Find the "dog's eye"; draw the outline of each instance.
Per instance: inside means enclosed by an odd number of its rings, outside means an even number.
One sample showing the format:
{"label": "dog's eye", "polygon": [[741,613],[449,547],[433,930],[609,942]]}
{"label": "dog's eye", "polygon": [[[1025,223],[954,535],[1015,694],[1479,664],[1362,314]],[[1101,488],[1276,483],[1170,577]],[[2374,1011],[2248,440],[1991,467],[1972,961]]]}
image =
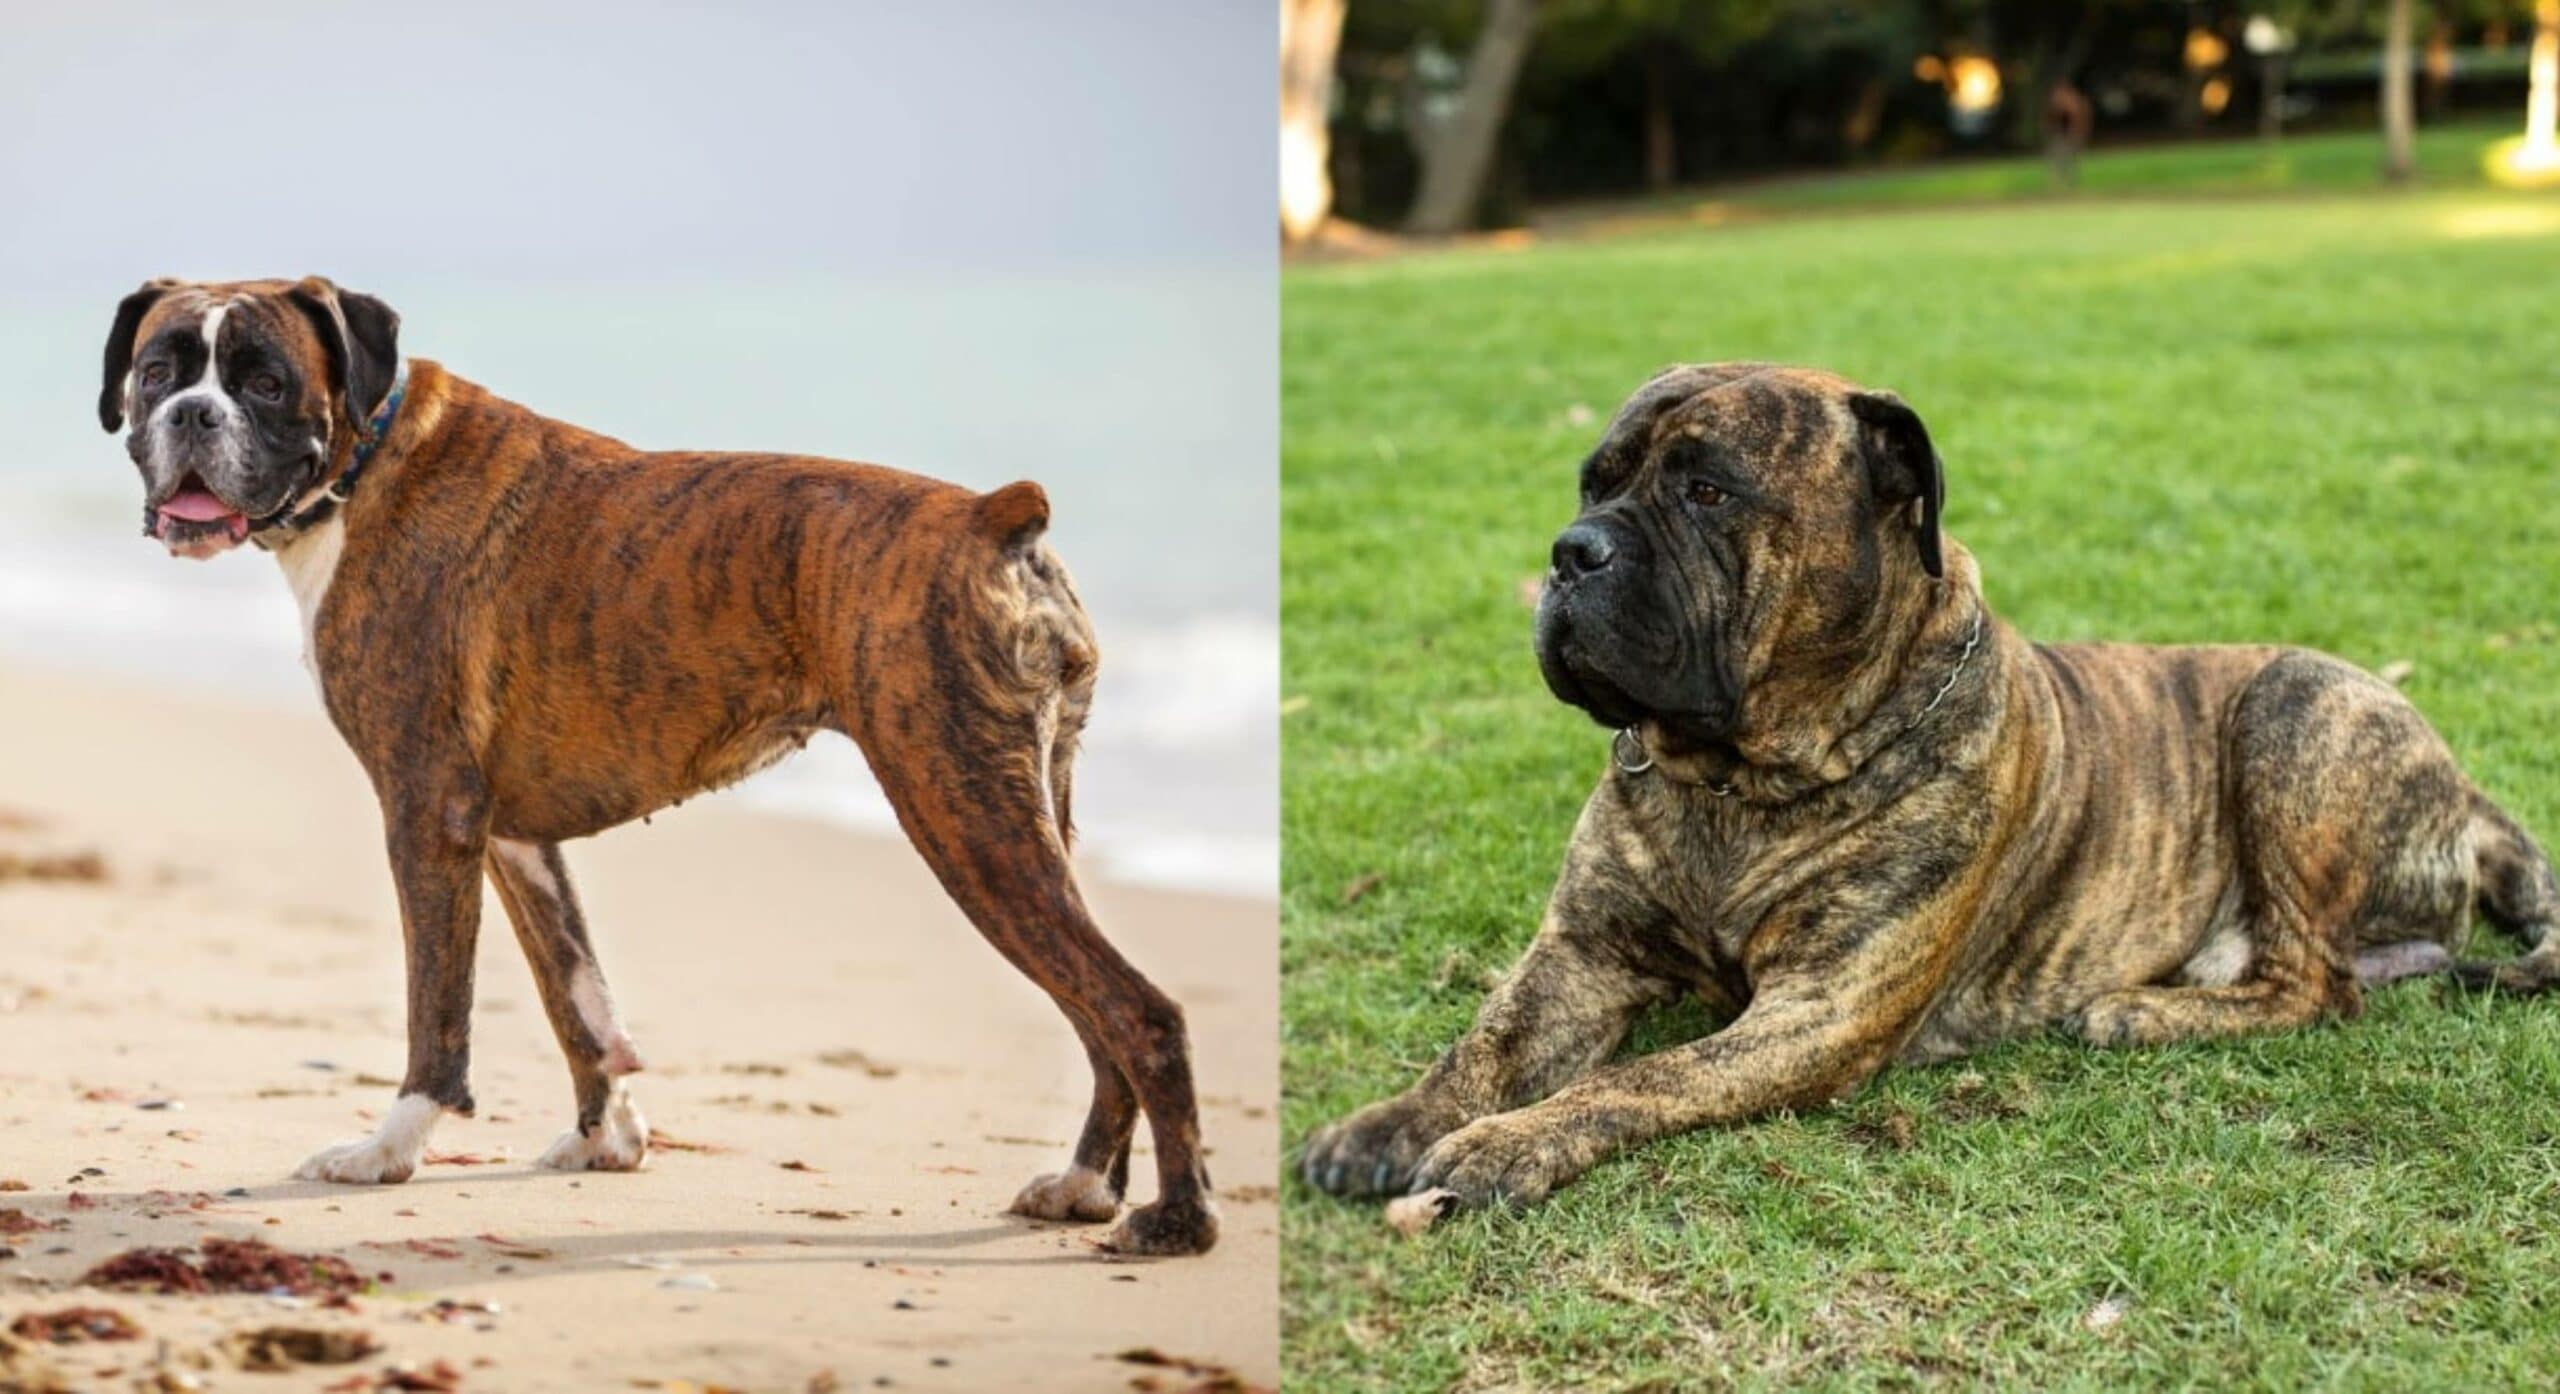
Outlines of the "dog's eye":
{"label": "dog's eye", "polygon": [[251,392],[262,399],[272,401],[281,399],[284,392],[284,385],[281,379],[272,373],[262,373],[253,378],[248,385]]}
{"label": "dog's eye", "polygon": [[1692,480],[1687,487],[1687,495],[1691,501],[1703,507],[1714,508],[1726,502],[1729,496],[1724,490],[1705,480]]}
{"label": "dog's eye", "polygon": [[146,365],[142,371],[140,381],[144,387],[156,387],[166,382],[171,374],[170,366],[164,361],[156,361]]}

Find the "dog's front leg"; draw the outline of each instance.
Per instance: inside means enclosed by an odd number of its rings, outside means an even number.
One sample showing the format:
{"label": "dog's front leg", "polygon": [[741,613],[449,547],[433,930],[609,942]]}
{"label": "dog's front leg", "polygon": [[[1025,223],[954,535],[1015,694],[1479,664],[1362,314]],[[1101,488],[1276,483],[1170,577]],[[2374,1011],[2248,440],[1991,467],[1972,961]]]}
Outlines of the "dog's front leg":
{"label": "dog's front leg", "polygon": [[435,1123],[448,1111],[468,1116],[474,1107],[468,1084],[469,1025],[480,900],[480,878],[486,839],[486,808],[476,778],[448,780],[432,792],[383,786],[388,847],[402,912],[408,969],[408,1063],[399,1096],[373,1135],[324,1149],[296,1171],[304,1179],[363,1184],[400,1182],[415,1172]]}
{"label": "dog's front leg", "polygon": [[1411,1087],[1319,1130],[1305,1144],[1300,1173],[1309,1185],[1344,1196],[1393,1194],[1403,1190],[1424,1153],[1440,1138],[1477,1118],[1539,1098],[1610,1056],[1645,1005],[1671,995],[1673,984],[1635,972],[1611,946],[1573,933],[1551,917],[1525,956],[1488,996],[1473,1026]]}
{"label": "dog's front leg", "polygon": [[1642,845],[1615,829],[1619,812],[1606,785],[1585,810],[1541,927],[1527,952],[1481,1005],[1474,1024],[1411,1088],[1316,1131],[1305,1143],[1299,1171],[1308,1185],[1344,1196],[1403,1192],[1424,1152],[1445,1135],[1481,1117],[1532,1102],[1582,1076],[1614,1053],[1645,1006],[1675,997],[1686,985],[1665,961],[1669,914],[1643,890]]}
{"label": "dog's front leg", "polygon": [[1763,991],[1731,1026],[1706,1039],[1605,1067],[1533,1105],[1477,1120],[1439,1140],[1414,1169],[1411,1190],[1453,1190],[1460,1205],[1533,1204],[1620,1149],[1684,1131],[1830,1102],[1860,1085],[1889,1060],[1905,1034],[1901,1020],[1884,1014],[1861,1014],[1852,1004],[1823,1000],[1811,986],[1803,993]]}

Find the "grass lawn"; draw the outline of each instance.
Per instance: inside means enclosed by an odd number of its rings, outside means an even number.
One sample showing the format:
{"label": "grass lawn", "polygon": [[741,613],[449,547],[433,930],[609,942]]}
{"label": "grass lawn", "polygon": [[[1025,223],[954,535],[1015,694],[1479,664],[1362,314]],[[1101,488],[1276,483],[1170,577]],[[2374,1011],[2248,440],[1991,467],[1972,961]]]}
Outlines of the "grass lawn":
{"label": "grass lawn", "polygon": [[[1405,1085],[1469,1020],[1483,985],[1526,945],[1577,809],[1605,761],[1605,734],[1543,692],[1521,591],[1574,506],[1574,469],[1621,396],[1666,361],[1754,357],[1817,363],[1904,393],[1927,419],[1949,465],[1948,527],[1980,556],[1993,604],[2039,639],[2282,640],[2415,669],[2406,686],[2486,787],[2547,841],[2560,842],[2560,200],[2478,191],[2356,198],[2029,205],[1889,214],[1299,268],[1284,278],[1285,1137]],[[2131,1054],[2032,1039],[1936,1069],[1894,1071],[1834,1112],[1682,1137],[1606,1163],[1534,1212],[1464,1216],[1408,1243],[1377,1212],[1286,1184],[1284,1297],[1293,1388],[1648,1388],[1993,1381],[2021,1386],[2544,1387],[2560,1382],[2560,1001],[2483,1002],[2418,982],[2377,993],[2363,1021],[2277,1038]],[[1672,1011],[1639,1034],[1640,1051],[1706,1030],[1695,1011]]]}
{"label": "grass lawn", "polygon": [[[1736,203],[1771,208],[1807,208],[1996,200],[2036,196],[2200,195],[2372,190],[2378,185],[2382,146],[2378,132],[2366,129],[2298,135],[2269,146],[2254,141],[2223,138],[2101,149],[2083,158],[2077,190],[2065,190],[2053,180],[2048,164],[2037,155],[1932,164],[1905,169],[1768,181],[1736,192]],[[2494,143],[2520,133],[2520,122],[2423,127],[2416,142],[2419,183],[2436,187],[2480,185],[2488,180],[2482,161]]]}

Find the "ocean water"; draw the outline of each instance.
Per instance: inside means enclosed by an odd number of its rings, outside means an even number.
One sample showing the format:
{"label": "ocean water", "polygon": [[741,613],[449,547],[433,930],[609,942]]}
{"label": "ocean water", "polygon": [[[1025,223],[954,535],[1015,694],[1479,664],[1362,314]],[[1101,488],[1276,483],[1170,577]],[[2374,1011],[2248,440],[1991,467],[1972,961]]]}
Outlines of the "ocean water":
{"label": "ocean water", "polygon": [[[1041,480],[1053,501],[1052,543],[1074,573],[1102,641],[1102,674],[1079,768],[1077,810],[1087,864],[1123,880],[1260,897],[1276,896],[1278,852],[1277,345],[1268,279],[1206,270],[1072,277],[1034,273],[869,280],[812,274],[686,284],[612,279],[355,284],[386,297],[404,315],[403,348],[543,412],[645,447],[785,450],[880,462],[985,489],[1022,477]],[[139,482],[120,445],[95,422],[100,350],[121,284],[22,286],[0,301],[0,661],[94,670],[225,696],[317,710],[293,603],[272,560],[248,548],[200,564],[173,560],[139,533]],[[829,737],[717,798],[871,829],[894,823],[851,743]]]}

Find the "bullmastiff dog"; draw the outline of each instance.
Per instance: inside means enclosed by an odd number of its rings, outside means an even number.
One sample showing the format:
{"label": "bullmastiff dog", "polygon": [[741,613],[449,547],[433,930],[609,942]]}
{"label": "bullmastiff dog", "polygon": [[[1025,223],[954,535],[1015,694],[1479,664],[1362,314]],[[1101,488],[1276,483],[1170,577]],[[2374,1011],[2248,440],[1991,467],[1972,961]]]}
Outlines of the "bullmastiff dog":
{"label": "bullmastiff dog", "polygon": [[[1921,418],[1900,399],[1816,370],[1738,362],[1665,370],[1627,401],[1581,469],[1580,514],[1557,539],[1537,615],[1536,652],[1552,692],[1612,730],[1610,765],[1579,819],[1539,932],[1461,1039],[1410,1089],[1318,1131],[1302,1148],[1303,1179],[1345,1196],[1453,1191],[1455,1204],[1533,1203],[1619,1150],[1670,1134],[1834,1101],[1891,1063],[1941,1061],[2002,1039],[2058,1027],[2102,1047],[2144,1046],[2282,1029],[2358,1012],[2363,986],[2431,971],[2522,993],[2560,982],[2560,891],[2547,858],[2463,773],[2443,742],[2394,687],[2334,658],[2293,648],[2032,644],[1987,610],[1974,558],[1939,531],[1944,472]],[[1638,1012],[1695,991],[1730,1023],[1694,1043],[1613,1062]],[[2509,963],[2455,963],[2475,910],[2534,947]]]}
{"label": "bullmastiff dog", "polygon": [[1183,1012],[1107,943],[1085,906],[1069,863],[1072,763],[1096,677],[1096,640],[1063,567],[1042,540],[1050,512],[1041,487],[1025,481],[983,495],[890,468],[789,455],[644,452],[511,403],[399,347],[399,317],[379,299],[311,279],[216,283],[153,280],[121,302],[106,343],[99,420],[122,430],[144,486],[143,529],[175,555],[204,558],[251,542],[275,555],[301,607],[309,664],[331,716],[377,790],[407,943],[409,1059],[398,1097],[374,1135],[318,1152],[298,1175],[341,1183],[405,1180],[443,1113],[470,1114],[469,1017],[484,875],[509,914],[570,1067],[576,1123],[540,1160],[553,1168],[631,1170],[646,1159],[649,1132],[623,1080],[642,1063],[617,1016],[559,846],[744,777],[830,729],[859,743],[908,836],[961,909],[1002,955],[1052,996],[1080,1036],[1096,1084],[1070,1168],[1031,1182],[1012,1209],[1039,1218],[1104,1222],[1119,1213],[1139,1111],[1152,1123],[1161,1189],[1108,1239],[1124,1253],[1199,1253],[1218,1228],[1201,1151]]}

